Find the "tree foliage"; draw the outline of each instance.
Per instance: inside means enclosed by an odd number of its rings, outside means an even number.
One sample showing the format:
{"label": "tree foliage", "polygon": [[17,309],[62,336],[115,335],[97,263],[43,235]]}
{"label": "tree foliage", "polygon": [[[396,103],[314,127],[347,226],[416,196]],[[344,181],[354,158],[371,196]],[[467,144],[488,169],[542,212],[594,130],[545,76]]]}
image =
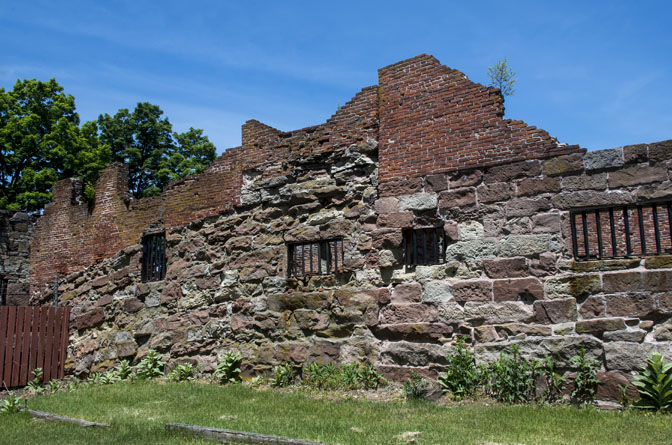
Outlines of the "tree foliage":
{"label": "tree foliage", "polygon": [[510,68],[507,63],[507,58],[505,58],[494,65],[488,68],[487,73],[491,80],[489,86],[498,87],[504,96],[511,96],[515,94],[515,90],[514,85],[516,81],[515,74]]}
{"label": "tree foliage", "polygon": [[65,94],[62,87],[54,79],[44,82],[33,79],[17,81],[12,90],[8,91],[0,88],[0,208],[34,210],[43,207],[51,198],[51,189],[55,181],[64,177],[77,176],[91,183],[109,160],[109,152],[97,142],[97,137],[92,135],[90,126],[79,127],[79,117],[75,110],[75,101],[73,96]]}
{"label": "tree foliage", "polygon": [[216,149],[200,129],[190,128],[186,133],[174,133],[169,119],[162,117],[163,112],[158,106],[145,102],[137,104],[132,113],[127,109],[121,109],[113,116],[106,114],[100,116],[97,122],[100,141],[111,148],[113,161],[124,162],[129,165],[129,190],[137,197],[157,195],[169,183],[203,171],[215,157]]}
{"label": "tree foliage", "polygon": [[6,91],[0,87],[0,208],[15,210],[38,210],[50,201],[53,184],[61,178],[78,177],[84,180],[86,198],[93,199],[93,185],[101,171],[112,161],[124,162],[129,165],[129,189],[136,197],[156,195],[169,183],[203,171],[215,157],[216,149],[200,129],[191,128],[182,134],[173,132],[172,126],[159,107],[146,102],[137,104],[133,112],[123,108],[112,116],[105,114],[99,116],[98,120],[81,124],[76,110],[74,97],[65,93],[62,87],[53,79],[45,82],[33,79],[17,81],[12,90]]}

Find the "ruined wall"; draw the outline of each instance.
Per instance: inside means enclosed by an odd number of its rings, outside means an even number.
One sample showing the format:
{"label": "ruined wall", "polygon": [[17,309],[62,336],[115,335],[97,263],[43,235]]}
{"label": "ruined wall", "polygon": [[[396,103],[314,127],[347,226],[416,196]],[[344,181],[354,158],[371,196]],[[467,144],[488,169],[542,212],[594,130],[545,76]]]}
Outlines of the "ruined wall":
{"label": "ruined wall", "polygon": [[0,211],[0,278],[7,281],[5,305],[26,305],[29,301],[29,256],[30,240],[34,222],[36,218],[23,212],[7,211]]}
{"label": "ruined wall", "polygon": [[[149,347],[161,351],[169,361],[190,360],[212,370],[221,354],[232,348],[243,353],[247,373],[262,372],[285,360],[299,366],[309,361],[368,361],[392,378],[405,378],[412,370],[433,377],[443,368],[450,343],[458,334],[472,341],[479,361],[487,361],[516,343],[527,357],[553,356],[562,370],[571,371],[569,360],[582,347],[602,364],[602,397],[615,397],[617,387],[656,350],[672,359],[672,269],[670,221],[661,211],[662,255],[622,259],[578,261],[573,260],[569,211],[586,207],[624,205],[669,199],[672,195],[669,173],[672,141],[588,153],[556,143],[543,131],[501,119],[501,102],[493,99],[494,92],[472,83],[425,55],[380,71],[381,86],[366,88],[323,125],[285,133],[252,120],[243,126],[243,146],[234,151],[237,160],[235,174],[212,172],[214,180],[225,178],[237,187],[227,205],[212,211],[204,205],[179,219],[169,219],[171,200],[163,196],[168,262],[165,281],[141,283],[139,238],[144,225],[157,223],[154,200],[120,201],[108,218],[119,230],[117,252],[85,264],[63,278],[60,291],[64,304],[73,305],[70,370],[78,374],[113,366],[120,358],[138,359]],[[441,153],[447,133],[420,131],[432,118],[414,104],[421,117],[398,119],[394,115],[410,108],[390,102],[390,95],[403,90],[434,108],[462,104],[451,119],[445,112],[441,129],[465,122],[461,109],[476,104],[485,110],[450,144],[475,143],[482,127],[497,131],[504,142],[470,146],[478,155],[462,165],[460,153]],[[287,242],[343,238],[345,263],[343,273],[296,279],[287,274]],[[445,263],[431,266],[403,266],[403,229],[443,226],[447,240]],[[101,217],[63,220],[72,232],[68,242],[79,242],[77,223],[93,234]],[[458,87],[453,100],[442,85],[452,78]],[[493,149],[511,149],[492,166]],[[417,78],[429,72],[424,84],[434,96],[427,96]],[[68,212],[62,210],[51,214],[51,224]],[[34,301],[48,301],[50,291],[44,291]],[[41,236],[55,232],[44,222]],[[134,235],[124,238],[127,223]],[[404,180],[393,172],[406,171]]]}

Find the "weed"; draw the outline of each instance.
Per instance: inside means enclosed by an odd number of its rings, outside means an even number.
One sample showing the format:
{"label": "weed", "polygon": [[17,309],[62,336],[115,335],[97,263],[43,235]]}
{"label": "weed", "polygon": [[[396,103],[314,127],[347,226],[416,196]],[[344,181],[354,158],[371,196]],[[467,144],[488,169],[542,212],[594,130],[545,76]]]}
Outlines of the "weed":
{"label": "weed", "polygon": [[236,383],[241,381],[241,371],[242,357],[238,352],[228,351],[218,364],[214,373],[214,376],[220,384]]}
{"label": "weed", "polygon": [[32,392],[36,394],[43,393],[44,389],[42,385],[43,377],[43,368],[35,368],[32,372],[34,378],[27,385],[27,389]]}
{"label": "weed", "polygon": [[158,377],[163,376],[163,368],[164,362],[160,360],[161,357],[157,351],[153,350],[149,350],[135,368],[137,377],[141,379],[152,379]]}
{"label": "weed", "polygon": [[54,393],[58,391],[62,388],[63,384],[62,380],[54,379],[47,383],[46,388],[47,386],[47,390],[51,393]]}
{"label": "weed", "polygon": [[14,394],[10,394],[7,398],[0,403],[0,413],[6,414],[17,413],[21,411],[21,405],[24,400],[19,396],[15,396]]}
{"label": "weed", "polygon": [[535,388],[535,383],[538,365],[535,361],[529,361],[519,355],[519,350],[517,345],[513,345],[512,350],[512,355],[501,353],[498,359],[490,365],[490,392],[498,401],[506,403],[524,403],[534,398]]}
{"label": "weed", "polygon": [[115,366],[115,370],[120,380],[125,380],[131,378],[133,371],[133,369],[128,360],[121,360],[120,364],[116,367]]}
{"label": "weed", "polygon": [[668,410],[672,409],[672,363],[664,363],[662,354],[654,353],[647,361],[647,367],[635,379],[633,384],[637,389],[641,398],[634,406],[641,409],[664,410]]}
{"label": "weed", "polygon": [[632,401],[628,395],[627,396],[627,391],[630,385],[629,384],[623,385],[618,384],[619,395],[619,399],[624,409],[628,409],[632,405]]}
{"label": "weed", "polygon": [[177,364],[171,371],[168,376],[169,380],[177,382],[192,380],[194,379],[194,366],[190,363],[184,363],[180,364]]}
{"label": "weed", "polygon": [[564,386],[564,378],[560,374],[556,372],[555,363],[550,356],[546,356],[544,362],[539,368],[539,370],[544,379],[546,388],[543,397],[544,401],[551,403],[559,401],[562,396],[562,390]]}
{"label": "weed", "polygon": [[360,371],[359,380],[362,387],[368,389],[376,389],[380,386],[385,386],[389,384],[389,381],[382,376],[370,363],[368,363],[362,367]]}
{"label": "weed", "polygon": [[271,381],[271,385],[275,387],[286,387],[290,385],[294,382],[296,376],[294,370],[289,363],[285,363],[274,368],[274,375]]}
{"label": "weed", "polygon": [[476,366],[475,359],[472,352],[466,344],[463,338],[458,338],[457,343],[453,346],[452,351],[447,358],[447,372],[440,375],[438,380],[443,392],[450,392],[457,399],[473,395],[478,387],[481,377],[479,370]]}
{"label": "weed", "polygon": [[596,374],[600,367],[597,360],[585,356],[585,348],[581,347],[578,355],[571,358],[571,364],[578,369],[575,378],[575,388],[571,394],[572,398],[576,403],[583,404],[589,403],[593,400],[597,390],[598,381]]}
{"label": "weed", "polygon": [[99,383],[105,385],[112,384],[120,381],[121,380],[116,370],[117,369],[111,369],[100,375]]}
{"label": "weed", "polygon": [[416,371],[412,371],[411,377],[408,378],[406,382],[404,382],[404,389],[407,400],[418,400],[424,398],[427,393],[427,383],[426,379],[420,377]]}

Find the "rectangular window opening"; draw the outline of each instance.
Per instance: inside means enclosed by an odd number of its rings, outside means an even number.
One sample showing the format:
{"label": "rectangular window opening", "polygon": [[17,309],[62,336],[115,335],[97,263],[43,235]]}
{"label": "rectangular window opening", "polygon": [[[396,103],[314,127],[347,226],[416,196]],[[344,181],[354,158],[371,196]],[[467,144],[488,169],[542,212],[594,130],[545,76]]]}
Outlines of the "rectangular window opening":
{"label": "rectangular window opening", "polygon": [[142,281],[145,282],[159,281],[165,279],[166,267],[166,243],[165,232],[143,236],[142,243],[143,247],[142,266]]}
{"label": "rectangular window opening", "polygon": [[427,265],[443,264],[445,261],[445,238],[443,226],[431,228],[407,229],[403,231],[404,262],[406,266]]}
{"label": "rectangular window opening", "polygon": [[288,243],[288,277],[305,277],[317,275],[337,274],[343,272],[344,254],[343,239],[330,239],[309,242],[293,243]]}
{"label": "rectangular window opening", "polygon": [[577,260],[586,260],[639,257],[672,253],[672,200],[632,205],[575,209],[570,211],[570,225],[573,257]]}

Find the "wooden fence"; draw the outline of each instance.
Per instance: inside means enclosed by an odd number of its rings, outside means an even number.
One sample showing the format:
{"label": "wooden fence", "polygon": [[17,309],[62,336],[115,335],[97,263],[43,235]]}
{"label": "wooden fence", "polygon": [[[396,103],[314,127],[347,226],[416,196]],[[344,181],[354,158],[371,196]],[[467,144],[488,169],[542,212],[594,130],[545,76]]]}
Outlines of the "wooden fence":
{"label": "wooden fence", "polygon": [[64,376],[64,365],[67,354],[67,348],[69,341],[69,325],[70,307],[34,306],[0,306],[0,384],[3,388],[20,387],[25,385],[33,378],[32,371],[37,368],[43,368],[43,383]]}

